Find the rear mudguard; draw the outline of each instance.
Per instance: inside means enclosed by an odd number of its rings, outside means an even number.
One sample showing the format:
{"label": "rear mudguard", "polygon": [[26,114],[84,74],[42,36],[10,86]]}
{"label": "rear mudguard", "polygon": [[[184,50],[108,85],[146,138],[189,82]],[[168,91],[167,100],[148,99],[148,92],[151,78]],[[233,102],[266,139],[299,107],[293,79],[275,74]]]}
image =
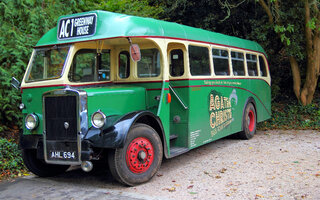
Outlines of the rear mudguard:
{"label": "rear mudguard", "polygon": [[[113,125],[108,125],[100,129],[95,128],[91,127],[88,132],[83,139],[90,141],[93,147],[102,148],[119,148],[123,147],[128,133],[131,127],[136,123],[144,123],[147,119],[147,124],[151,125],[158,133],[163,142],[163,138],[165,138],[163,129],[162,124],[159,118],[152,113],[148,111],[139,111],[135,112],[129,113],[121,117],[118,116]],[[150,120],[152,121],[153,126],[150,124]]]}

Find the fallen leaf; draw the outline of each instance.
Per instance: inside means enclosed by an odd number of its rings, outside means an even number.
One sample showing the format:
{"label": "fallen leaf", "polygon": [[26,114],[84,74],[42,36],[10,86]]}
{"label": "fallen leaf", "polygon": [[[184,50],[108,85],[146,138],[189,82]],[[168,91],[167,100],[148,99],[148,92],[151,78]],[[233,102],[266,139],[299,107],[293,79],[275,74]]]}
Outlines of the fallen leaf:
{"label": "fallen leaf", "polygon": [[190,185],[186,188],[188,189],[192,189],[194,186],[195,185]]}
{"label": "fallen leaf", "polygon": [[320,174],[315,174],[316,177],[320,177]]}
{"label": "fallen leaf", "polygon": [[170,187],[172,188],[168,188],[166,189],[170,192],[175,192],[176,190],[176,188],[174,187]]}
{"label": "fallen leaf", "polygon": [[197,194],[197,192],[189,192],[189,194]]}
{"label": "fallen leaf", "polygon": [[218,172],[223,173],[228,170],[225,168],[223,168]]}
{"label": "fallen leaf", "polygon": [[259,194],[256,194],[256,197],[260,198],[264,198],[264,196]]}
{"label": "fallen leaf", "polygon": [[163,176],[163,174],[157,174],[157,177],[159,177]]}
{"label": "fallen leaf", "polygon": [[253,149],[253,147],[249,147],[249,149]]}
{"label": "fallen leaf", "polygon": [[173,184],[178,187],[181,185],[179,184]]}
{"label": "fallen leaf", "polygon": [[216,176],[215,177],[215,178],[220,179],[222,177],[218,175]]}

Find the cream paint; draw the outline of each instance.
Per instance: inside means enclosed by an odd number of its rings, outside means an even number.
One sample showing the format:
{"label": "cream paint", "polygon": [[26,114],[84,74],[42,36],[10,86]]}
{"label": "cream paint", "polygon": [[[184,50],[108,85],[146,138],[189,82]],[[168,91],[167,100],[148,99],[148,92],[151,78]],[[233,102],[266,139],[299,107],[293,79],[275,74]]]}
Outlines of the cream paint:
{"label": "cream paint", "polygon": [[[25,73],[21,86],[22,88],[51,86],[60,85],[78,86],[88,84],[101,84],[111,82],[134,82],[157,81],[166,81],[170,79],[231,79],[235,78],[248,79],[261,79],[265,81],[270,85],[271,81],[270,74],[266,60],[265,55],[252,51],[228,47],[212,44],[182,40],[155,38],[132,38],[132,42],[139,44],[141,49],[158,48],[161,55],[161,65],[162,69],[158,77],[144,78],[137,78],[137,63],[130,60],[130,76],[125,79],[121,79],[118,74],[119,74],[118,67],[119,63],[118,58],[119,53],[124,50],[129,50],[129,43],[126,44],[125,38],[119,38],[117,39],[107,39],[102,43],[103,49],[110,49],[111,53],[110,58],[111,58],[110,69],[112,71],[110,81],[96,82],[80,82],[82,83],[70,82],[68,79],[68,75],[74,54],[80,49],[85,48],[95,49],[100,48],[101,42],[94,41],[88,42],[76,43],[70,46],[70,52],[63,70],[63,74],[61,78],[35,82],[26,83],[25,80],[28,73]],[[189,45],[199,46],[208,48],[209,52],[211,75],[207,76],[191,76],[189,68],[189,57],[187,51]],[[228,50],[229,54],[229,69],[231,73],[230,76],[215,76],[211,49],[213,48]],[[184,53],[184,61],[185,73],[179,77],[171,77],[169,73],[169,59],[168,53],[174,49],[182,49]],[[246,58],[246,52],[257,56],[257,61],[259,56],[262,56],[265,61],[267,69],[267,77],[260,76],[260,65],[258,60],[258,76],[249,76],[248,74]],[[231,59],[231,51],[234,51],[244,53],[245,72],[245,76],[237,76],[233,75]],[[28,72],[32,61],[30,60],[26,71]],[[32,56],[34,55],[34,50]]]}

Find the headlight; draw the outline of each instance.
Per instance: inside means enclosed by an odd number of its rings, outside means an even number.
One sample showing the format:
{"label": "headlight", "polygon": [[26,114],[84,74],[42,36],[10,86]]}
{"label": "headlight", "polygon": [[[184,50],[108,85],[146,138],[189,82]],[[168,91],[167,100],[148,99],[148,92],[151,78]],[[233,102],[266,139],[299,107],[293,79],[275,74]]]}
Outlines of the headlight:
{"label": "headlight", "polygon": [[105,125],[106,119],[106,115],[99,110],[97,112],[93,113],[92,118],[91,116],[91,121],[92,125],[96,128],[101,128]]}
{"label": "headlight", "polygon": [[26,116],[25,121],[25,125],[27,129],[32,130],[38,126],[38,119],[37,115],[33,114],[30,114]]}

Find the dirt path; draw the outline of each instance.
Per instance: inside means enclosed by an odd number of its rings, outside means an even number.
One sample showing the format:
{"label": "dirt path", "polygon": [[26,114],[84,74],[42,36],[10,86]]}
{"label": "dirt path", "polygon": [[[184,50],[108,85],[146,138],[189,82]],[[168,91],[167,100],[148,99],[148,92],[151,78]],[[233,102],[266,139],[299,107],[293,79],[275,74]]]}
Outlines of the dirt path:
{"label": "dirt path", "polygon": [[[37,185],[37,189],[34,197],[49,199],[45,192],[50,191],[51,198],[69,199],[74,198],[86,199],[95,194],[101,199],[112,199],[220,199],[316,199],[320,199],[320,133],[316,131],[280,131],[259,131],[255,137],[248,141],[229,139],[223,139],[204,146],[172,159],[164,161],[160,170],[150,182],[136,187],[125,187],[100,174],[93,175],[87,174],[79,170],[72,171],[60,176],[48,179],[39,178],[31,176],[23,178],[42,183]],[[21,189],[21,194],[16,193],[18,186],[13,183],[0,183],[0,199],[11,197],[26,197]],[[77,191],[90,191],[89,197],[83,192],[76,197]]]}

